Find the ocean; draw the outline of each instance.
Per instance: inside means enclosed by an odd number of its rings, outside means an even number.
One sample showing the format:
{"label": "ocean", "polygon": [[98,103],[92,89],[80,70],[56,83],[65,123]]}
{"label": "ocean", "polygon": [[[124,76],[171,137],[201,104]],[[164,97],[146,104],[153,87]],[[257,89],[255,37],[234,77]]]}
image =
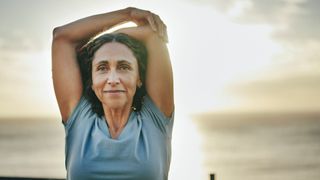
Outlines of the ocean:
{"label": "ocean", "polygon": [[267,114],[261,113],[251,114],[210,114],[194,117],[195,122],[202,135],[203,140],[202,147],[204,154],[204,165],[207,173],[214,173],[217,180],[235,180],[239,179],[248,180],[320,180],[320,113],[271,113]]}
{"label": "ocean", "polygon": [[[203,165],[206,174],[214,173],[217,180],[236,180],[240,179],[249,180],[320,180],[320,113],[298,113],[296,114],[209,114],[194,116],[192,121],[195,125],[202,139],[201,146],[204,158]],[[56,119],[51,119],[41,118],[39,119],[0,119],[0,176],[44,177],[59,178],[65,178],[64,157],[64,130],[60,121]]]}
{"label": "ocean", "polygon": [[64,159],[64,131],[62,123],[55,119],[41,118],[36,118],[32,119],[0,119],[0,176],[30,177],[65,178]]}

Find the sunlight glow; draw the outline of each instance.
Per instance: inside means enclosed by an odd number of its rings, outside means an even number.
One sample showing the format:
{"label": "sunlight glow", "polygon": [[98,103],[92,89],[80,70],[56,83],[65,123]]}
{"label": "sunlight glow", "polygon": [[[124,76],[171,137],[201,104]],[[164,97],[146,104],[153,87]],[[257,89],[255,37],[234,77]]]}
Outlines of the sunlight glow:
{"label": "sunlight glow", "polygon": [[[224,110],[238,106],[239,102],[225,94],[224,89],[235,82],[248,78],[255,77],[262,70],[266,68],[273,63],[273,56],[281,51],[281,46],[277,44],[272,40],[271,35],[273,28],[268,25],[241,25],[233,22],[225,16],[216,12],[209,7],[201,6],[197,6],[197,17],[189,13],[194,11],[193,7],[186,6],[182,8],[185,12],[182,13],[188,21],[182,22],[177,26],[170,24],[169,38],[173,39],[169,46],[172,57],[176,80],[176,94],[178,101],[182,103],[188,113],[199,112],[214,110]],[[178,22],[175,18],[173,15],[172,20]]]}
{"label": "sunlight glow", "polygon": [[201,150],[202,143],[203,143],[198,131],[189,116],[186,116],[186,114],[181,113],[181,109],[176,109],[177,115],[175,118],[175,126],[173,134],[172,147],[172,159],[170,171],[169,175],[169,179],[174,180],[184,179],[189,180],[197,179],[202,180],[206,179],[207,174],[205,172],[203,164],[204,160],[203,154]]}
{"label": "sunlight glow", "polygon": [[[150,10],[159,14],[168,27],[169,39],[168,47],[170,52],[174,73],[176,118],[173,139],[173,147],[172,164],[169,178],[173,180],[184,179],[190,179],[199,180],[204,179],[208,176],[204,170],[201,148],[202,142],[199,133],[189,115],[193,113],[215,110],[224,110],[237,107],[240,102],[226,94],[225,88],[233,83],[246,78],[258,76],[259,72],[273,63],[273,56],[281,51],[281,47],[272,40],[271,35],[273,28],[267,24],[255,25],[242,25],[234,23],[229,18],[241,14],[244,9],[250,6],[249,0],[237,4],[229,12],[229,17],[218,13],[211,7],[201,4],[197,4],[186,1],[170,1],[170,6],[166,6],[165,3],[153,3],[156,1],[119,1],[115,3],[97,1],[91,2],[84,1],[83,8],[77,7],[79,11],[70,14],[68,10],[69,17],[57,18],[58,14],[53,14],[52,18],[59,19],[47,27],[48,44],[43,49],[18,56],[19,52],[12,52],[5,55],[16,60],[7,71],[10,77],[4,82],[5,87],[0,90],[1,95],[6,96],[7,103],[0,103],[0,114],[18,115],[22,116],[45,115],[60,117],[54,94],[51,76],[51,62],[50,51],[51,33],[53,28],[82,17],[106,11],[111,10],[127,7],[128,5]],[[133,26],[133,23],[127,23],[117,28]],[[4,43],[0,40],[0,45]],[[2,67],[6,67],[4,62]]]}
{"label": "sunlight glow", "polygon": [[240,15],[241,15],[242,12],[247,9],[251,7],[252,6],[252,2],[249,0],[243,0],[241,1],[236,1],[233,6],[234,7],[232,7],[228,10],[227,15],[230,17],[236,17]]}
{"label": "sunlight glow", "polygon": [[32,117],[53,115],[58,116],[59,114],[55,100],[51,76],[51,61],[47,61],[50,59],[50,51],[32,51],[30,52],[16,53],[10,57],[14,57],[14,61],[10,62],[1,62],[7,68],[2,70],[6,73],[6,78],[2,82],[3,86],[0,91],[1,95],[5,101],[0,102],[0,115],[7,117],[13,116],[16,117]]}

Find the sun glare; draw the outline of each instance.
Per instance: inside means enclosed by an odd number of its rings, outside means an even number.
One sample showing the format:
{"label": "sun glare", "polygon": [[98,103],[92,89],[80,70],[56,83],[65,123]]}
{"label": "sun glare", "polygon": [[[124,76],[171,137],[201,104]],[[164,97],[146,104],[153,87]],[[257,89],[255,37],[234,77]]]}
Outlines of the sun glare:
{"label": "sun glare", "polygon": [[226,87],[249,77],[251,78],[259,75],[262,70],[269,67],[273,62],[273,56],[281,51],[281,46],[274,42],[271,36],[273,31],[272,27],[266,24],[256,25],[243,25],[235,23],[225,15],[215,12],[211,7],[196,7],[197,17],[190,13],[186,13],[188,11],[193,12],[195,7],[183,8],[186,12],[184,19],[189,20],[185,23],[184,21],[169,32],[173,43],[169,45],[172,56],[176,80],[176,84],[177,98],[181,100],[188,113],[226,109],[237,106],[238,102],[229,97],[224,91]]}
{"label": "sun glare", "polygon": [[[247,3],[238,3],[226,16],[217,12],[211,7],[200,3],[192,3],[188,1],[170,1],[170,8],[163,3],[157,3],[156,7],[153,1],[148,2],[134,1],[135,4],[128,1],[119,1],[117,5],[112,5],[123,8],[129,5],[157,12],[168,26],[169,40],[168,46],[173,67],[175,84],[175,97],[176,117],[173,143],[172,168],[170,172],[171,179],[204,179],[203,159],[201,149],[201,138],[189,115],[193,113],[215,110],[224,110],[237,107],[239,103],[225,92],[225,88],[233,83],[240,81],[249,77],[256,77],[260,71],[272,65],[274,55],[281,51],[281,47],[272,40],[271,35],[274,29],[268,25],[241,25],[233,22],[228,18],[240,15],[243,9],[251,5]],[[11,77],[10,82],[5,82],[7,90],[0,91],[7,96],[8,103],[0,103],[0,106],[16,107],[2,112],[14,115],[28,116],[50,115],[59,116],[58,107],[55,100],[51,76],[50,46],[48,42],[45,49],[15,59],[16,52],[9,54],[18,64],[7,71],[20,77],[16,79]],[[82,12],[87,17],[87,11],[105,12],[106,6],[97,1],[96,3],[88,2],[88,4],[96,4],[97,8],[86,8],[61,20],[63,22],[75,17],[80,18]],[[135,26],[135,23],[127,23],[106,32],[109,32],[124,27]],[[51,23],[50,32],[50,40],[51,42],[51,30],[55,26]]]}

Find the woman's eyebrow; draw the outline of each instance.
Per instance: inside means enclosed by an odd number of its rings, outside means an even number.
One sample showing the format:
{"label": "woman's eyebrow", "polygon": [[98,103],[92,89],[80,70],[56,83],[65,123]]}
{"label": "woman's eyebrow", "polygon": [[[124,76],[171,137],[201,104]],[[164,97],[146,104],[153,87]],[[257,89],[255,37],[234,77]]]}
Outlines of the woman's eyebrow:
{"label": "woman's eyebrow", "polygon": [[126,60],[119,60],[118,63],[121,64],[126,64],[131,65],[132,63]]}
{"label": "woman's eyebrow", "polygon": [[103,60],[99,61],[96,65],[107,64],[109,64],[108,60]]}
{"label": "woman's eyebrow", "polygon": [[[131,66],[132,64],[130,61],[126,60],[120,60],[116,62],[118,63],[116,64],[121,64],[119,65],[124,64]],[[109,65],[110,62],[107,60],[102,60],[100,61],[94,65],[97,66],[98,66],[103,64],[104,66],[104,64]]]}

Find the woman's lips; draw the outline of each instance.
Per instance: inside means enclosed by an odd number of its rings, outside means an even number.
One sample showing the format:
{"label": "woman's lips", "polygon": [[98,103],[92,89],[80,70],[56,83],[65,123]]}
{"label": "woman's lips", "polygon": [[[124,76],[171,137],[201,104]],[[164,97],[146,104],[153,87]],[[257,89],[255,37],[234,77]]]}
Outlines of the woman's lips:
{"label": "woman's lips", "polygon": [[106,90],[102,92],[106,93],[123,93],[126,91],[124,90]]}
{"label": "woman's lips", "polygon": [[124,95],[125,91],[123,90],[105,90],[107,91],[102,91],[108,96],[113,97],[117,97],[122,96],[123,93]]}

